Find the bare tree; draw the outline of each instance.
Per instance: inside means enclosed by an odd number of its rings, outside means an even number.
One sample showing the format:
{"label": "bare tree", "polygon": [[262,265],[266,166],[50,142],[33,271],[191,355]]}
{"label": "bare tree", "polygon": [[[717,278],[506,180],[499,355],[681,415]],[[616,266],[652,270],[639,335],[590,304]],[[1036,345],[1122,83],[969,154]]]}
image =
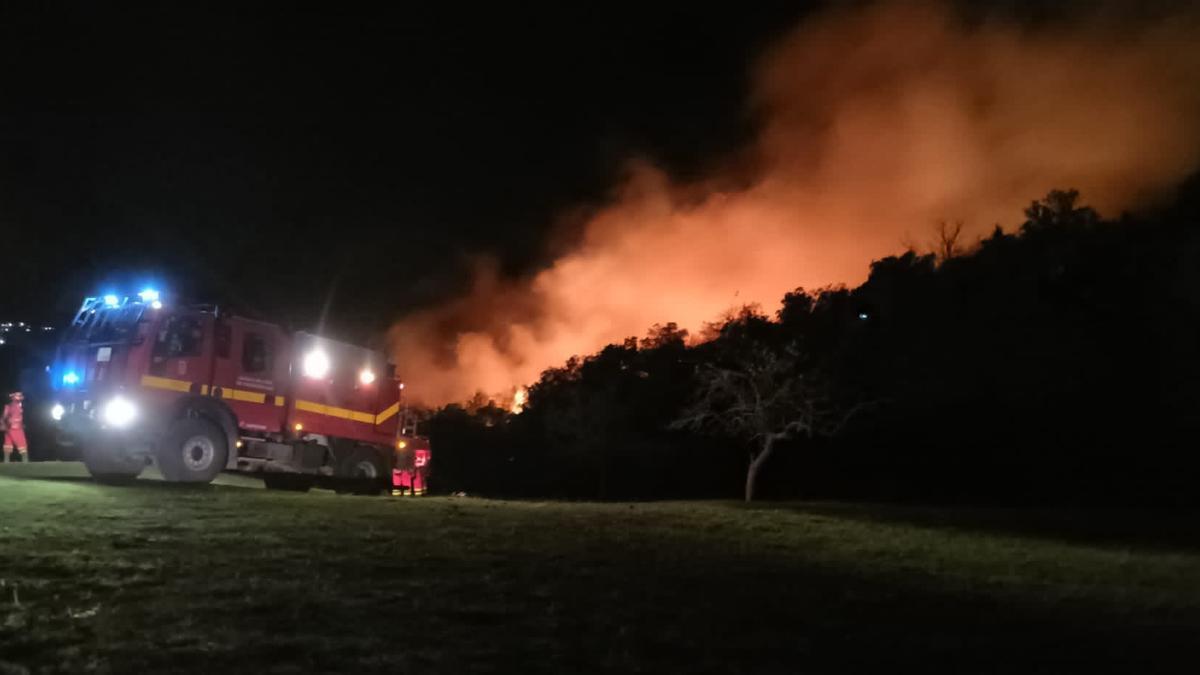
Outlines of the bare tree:
{"label": "bare tree", "polygon": [[959,242],[963,227],[963,221],[955,221],[952,225],[944,221],[939,221],[937,231],[936,253],[940,264],[956,257],[962,253]]}
{"label": "bare tree", "polygon": [[698,390],[693,400],[671,427],[710,431],[751,442],[745,486],[745,501],[753,501],[758,473],[780,442],[799,437],[808,438],[835,435],[859,407],[846,408],[835,403],[828,388],[812,369],[804,369],[801,351],[793,344],[781,351],[754,344],[727,365],[702,364],[697,374]]}

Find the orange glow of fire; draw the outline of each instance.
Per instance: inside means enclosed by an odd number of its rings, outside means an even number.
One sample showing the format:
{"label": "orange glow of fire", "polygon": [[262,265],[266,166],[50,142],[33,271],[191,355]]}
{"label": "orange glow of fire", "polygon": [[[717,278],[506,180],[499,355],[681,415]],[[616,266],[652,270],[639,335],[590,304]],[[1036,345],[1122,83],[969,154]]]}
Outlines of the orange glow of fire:
{"label": "orange glow of fire", "polygon": [[423,402],[434,404],[465,400],[477,391],[504,392],[535,381],[542,370],[672,320],[693,334],[730,308],[753,303],[770,312],[789,289],[862,282],[872,260],[901,251],[904,242],[927,240],[937,221],[964,221],[970,238],[1019,219],[1023,207],[1053,188],[1078,188],[1087,203],[1110,215],[1161,198],[1200,162],[1200,30],[1196,12],[1153,20],[1072,15],[1070,24],[1018,25],[1001,17],[967,23],[949,7],[933,3],[892,2],[836,8],[804,22],[765,54],[754,73],[750,108],[759,121],[758,138],[737,161],[702,180],[680,183],[649,162],[635,160],[612,198],[576,231],[575,245],[538,274],[517,280],[503,278],[489,264],[480,264],[472,290],[457,299],[404,317],[390,334],[393,354]]}

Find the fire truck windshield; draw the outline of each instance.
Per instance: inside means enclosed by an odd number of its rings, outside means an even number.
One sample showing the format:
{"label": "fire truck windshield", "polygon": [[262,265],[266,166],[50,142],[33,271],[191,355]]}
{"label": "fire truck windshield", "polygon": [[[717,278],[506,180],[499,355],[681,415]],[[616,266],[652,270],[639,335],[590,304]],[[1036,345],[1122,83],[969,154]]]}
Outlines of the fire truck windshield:
{"label": "fire truck windshield", "polygon": [[145,310],[145,306],[140,304],[128,304],[116,307],[97,306],[93,307],[85,306],[77,315],[64,338],[68,342],[82,342],[90,344],[117,343],[132,340],[137,331],[137,326]]}

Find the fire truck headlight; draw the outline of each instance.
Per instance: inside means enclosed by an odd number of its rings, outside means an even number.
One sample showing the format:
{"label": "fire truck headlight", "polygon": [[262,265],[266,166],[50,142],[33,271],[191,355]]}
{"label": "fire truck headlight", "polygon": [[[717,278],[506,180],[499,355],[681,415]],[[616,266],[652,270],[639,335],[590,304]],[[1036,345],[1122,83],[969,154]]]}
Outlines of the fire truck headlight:
{"label": "fire truck headlight", "polygon": [[50,414],[51,418],[55,421],[60,421],[65,414],[65,407],[61,404],[55,403],[50,410]]}
{"label": "fire truck headlight", "polygon": [[314,349],[304,356],[303,363],[303,371],[306,376],[313,378],[322,378],[326,376],[330,368],[330,362],[327,354],[323,351],[319,349]]}
{"label": "fire truck headlight", "polygon": [[137,409],[134,403],[127,399],[121,396],[116,396],[107,402],[102,410],[103,421],[110,426],[118,428],[126,427],[133,421],[137,414]]}
{"label": "fire truck headlight", "polygon": [[375,374],[368,368],[364,368],[359,374],[359,380],[361,384],[366,385],[372,384],[376,378]]}

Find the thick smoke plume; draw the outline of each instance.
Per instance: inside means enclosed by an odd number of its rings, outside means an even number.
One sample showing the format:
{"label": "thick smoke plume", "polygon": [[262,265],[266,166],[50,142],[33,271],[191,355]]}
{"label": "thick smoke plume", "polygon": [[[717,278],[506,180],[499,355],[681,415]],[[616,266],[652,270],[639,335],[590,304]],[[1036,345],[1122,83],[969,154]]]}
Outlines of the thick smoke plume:
{"label": "thick smoke plume", "polygon": [[1001,18],[967,20],[946,5],[891,3],[829,11],[806,21],[765,55],[755,72],[751,105],[761,122],[759,137],[738,170],[682,185],[650,164],[636,162],[609,204],[589,219],[576,246],[534,277],[513,282],[481,268],[471,291],[461,299],[408,316],[391,330],[393,353],[413,391],[428,404],[464,400],[475,392],[502,393],[536,380],[541,370],[671,320],[694,331],[733,306],[756,302],[770,311],[790,288],[862,282],[871,260],[895,253],[904,241],[925,240],[937,221],[964,221],[971,236],[1019,218],[1022,207],[1054,187],[1078,187],[1089,204],[1109,215],[1163,197],[1200,160],[1200,32],[1192,14],[1155,19],[1097,16],[1050,24],[1024,25]]}

